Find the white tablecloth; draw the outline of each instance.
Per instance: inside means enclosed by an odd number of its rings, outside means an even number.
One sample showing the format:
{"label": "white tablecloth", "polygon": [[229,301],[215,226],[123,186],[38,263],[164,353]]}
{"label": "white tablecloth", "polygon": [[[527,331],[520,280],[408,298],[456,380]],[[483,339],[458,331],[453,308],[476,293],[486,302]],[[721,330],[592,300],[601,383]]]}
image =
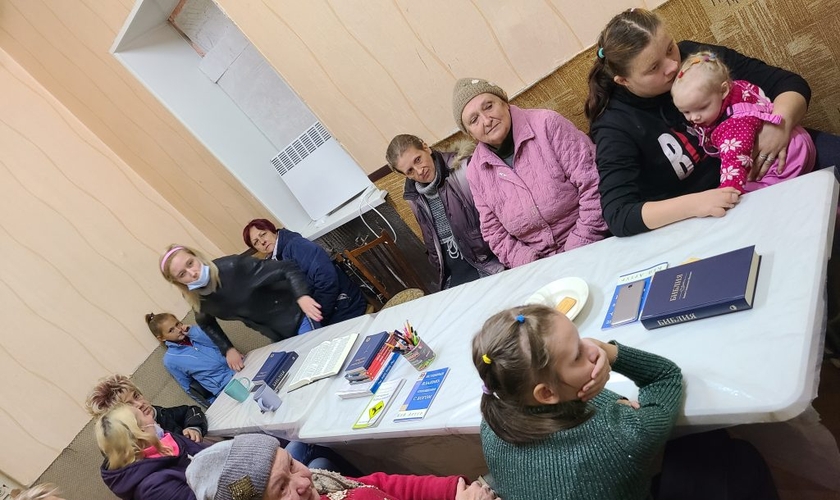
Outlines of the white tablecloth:
{"label": "white tablecloth", "polygon": [[252,379],[272,351],[297,351],[299,358],[293,366],[287,381],[279,391],[282,402],[281,407],[274,412],[262,413],[257,404],[252,398],[240,403],[224,393],[220,394],[206,413],[210,435],[230,436],[250,432],[264,432],[295,439],[304,422],[312,413],[313,408],[319,400],[331,398],[332,394],[325,393],[333,380],[329,379],[320,380],[291,392],[287,390],[288,382],[302,366],[307,352],[323,341],[354,333],[360,334],[354,349],[360,344],[372,319],[371,315],[365,315],[257,349],[248,353],[245,362],[245,368],[234,377]]}
{"label": "white tablecloth", "polygon": [[[522,303],[536,290],[555,279],[572,276],[582,277],[589,285],[590,299],[575,321],[582,336],[616,341],[668,357],[682,368],[686,386],[686,401],[678,426],[716,426],[787,420],[804,411],[815,396],[815,383],[823,333],[825,274],[837,204],[838,188],[832,171],[820,171],[744,196],[740,204],[723,218],[692,219],[629,238],[613,238],[381,311],[366,329],[367,334],[400,327],[407,318],[439,355],[431,368],[450,367],[451,371],[425,419],[414,422],[393,423],[393,417],[413,385],[417,372],[401,359],[388,378],[405,377],[407,382],[377,428],[358,430],[350,428],[366,404],[366,399],[341,400],[333,394],[342,381],[340,376],[318,388],[319,399],[298,433],[302,440],[324,444],[395,437],[477,433],[480,421],[479,404],[482,385],[471,362],[470,342],[473,335],[493,312]],[[754,309],[649,331],[636,323],[603,332],[600,328],[619,275],[664,262],[674,266],[691,257],[706,257],[753,244],[762,256]],[[636,393],[634,385],[622,377],[613,377],[608,388],[631,397]],[[263,430],[282,430],[281,418],[263,426]]]}

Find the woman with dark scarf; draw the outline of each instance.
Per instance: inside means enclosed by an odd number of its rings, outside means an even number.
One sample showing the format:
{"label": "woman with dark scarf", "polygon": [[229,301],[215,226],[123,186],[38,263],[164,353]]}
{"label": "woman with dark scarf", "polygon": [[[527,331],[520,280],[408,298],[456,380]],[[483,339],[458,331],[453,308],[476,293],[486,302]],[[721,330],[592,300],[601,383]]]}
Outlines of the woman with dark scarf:
{"label": "woman with dark scarf", "polygon": [[481,236],[479,217],[466,177],[466,165],[474,148],[472,144],[465,142],[456,144],[456,152],[442,152],[433,150],[417,136],[402,134],[393,138],[386,152],[386,159],[391,170],[405,176],[404,197],[419,223],[430,262],[438,272],[439,289],[445,289],[501,271],[504,267]]}

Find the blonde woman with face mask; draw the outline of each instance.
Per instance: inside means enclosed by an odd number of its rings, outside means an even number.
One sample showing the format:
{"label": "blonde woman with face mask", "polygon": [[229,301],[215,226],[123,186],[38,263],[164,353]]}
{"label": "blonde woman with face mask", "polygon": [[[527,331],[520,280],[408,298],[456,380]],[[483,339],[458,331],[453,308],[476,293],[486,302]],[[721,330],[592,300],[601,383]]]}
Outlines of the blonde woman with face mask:
{"label": "blonde woman with face mask", "polygon": [[235,254],[210,261],[197,250],[181,245],[171,245],[160,259],[159,270],[164,278],[178,288],[195,313],[196,322],[214,342],[225,357],[231,369],[238,371],[244,367],[244,357],[233,345],[219,325],[217,319],[240,321],[275,342],[311,330],[314,322],[320,322],[323,318],[320,304],[312,298],[305,276],[295,263],[289,261],[259,260],[249,256]]}

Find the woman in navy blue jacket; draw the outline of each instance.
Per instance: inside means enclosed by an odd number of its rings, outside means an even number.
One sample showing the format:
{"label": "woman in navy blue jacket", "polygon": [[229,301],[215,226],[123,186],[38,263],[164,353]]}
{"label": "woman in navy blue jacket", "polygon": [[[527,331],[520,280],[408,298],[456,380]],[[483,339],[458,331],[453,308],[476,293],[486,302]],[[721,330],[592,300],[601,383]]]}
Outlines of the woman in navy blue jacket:
{"label": "woman in navy blue jacket", "polygon": [[276,260],[292,261],[303,271],[312,290],[312,296],[321,306],[321,312],[323,316],[322,325],[329,325],[362,315],[366,308],[366,303],[359,287],[342,271],[336,266],[324,249],[298,233],[285,229],[278,229],[267,219],[254,219],[246,225],[243,231],[243,239],[246,245],[269,258]]}

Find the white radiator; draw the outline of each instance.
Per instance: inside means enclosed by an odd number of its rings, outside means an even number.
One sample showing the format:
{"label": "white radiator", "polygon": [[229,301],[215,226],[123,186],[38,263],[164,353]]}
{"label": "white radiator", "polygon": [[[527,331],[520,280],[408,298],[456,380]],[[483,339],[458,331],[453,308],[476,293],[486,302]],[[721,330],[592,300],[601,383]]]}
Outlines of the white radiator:
{"label": "white radiator", "polygon": [[368,188],[372,184],[361,169],[350,156],[330,134],[320,122],[317,122],[271,159],[272,164],[313,221],[318,220],[329,214]]}

